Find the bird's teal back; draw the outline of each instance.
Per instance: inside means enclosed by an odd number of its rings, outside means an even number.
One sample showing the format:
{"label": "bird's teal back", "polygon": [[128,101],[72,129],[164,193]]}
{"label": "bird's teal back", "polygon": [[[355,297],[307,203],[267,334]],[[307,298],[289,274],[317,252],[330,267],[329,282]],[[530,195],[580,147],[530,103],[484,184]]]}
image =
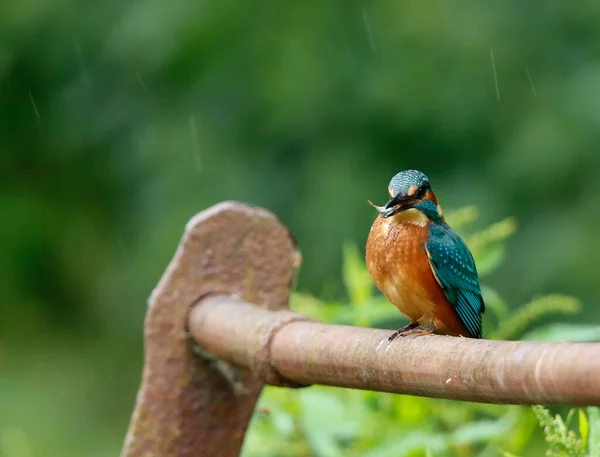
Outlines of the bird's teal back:
{"label": "bird's teal back", "polygon": [[481,293],[476,265],[469,249],[464,242],[446,223],[438,222],[430,224],[428,241],[426,247],[433,271],[446,297],[457,313],[464,325],[475,338],[482,338],[482,317],[485,307]]}

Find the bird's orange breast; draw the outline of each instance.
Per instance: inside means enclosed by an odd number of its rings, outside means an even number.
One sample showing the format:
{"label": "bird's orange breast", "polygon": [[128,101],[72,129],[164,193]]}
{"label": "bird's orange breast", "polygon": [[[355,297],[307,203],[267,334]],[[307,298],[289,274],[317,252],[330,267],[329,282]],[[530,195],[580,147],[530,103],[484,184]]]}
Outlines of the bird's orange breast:
{"label": "bird's orange breast", "polygon": [[428,237],[427,223],[394,221],[393,218],[384,219],[379,215],[371,228],[366,247],[366,261],[368,269],[377,286],[392,304],[396,306],[402,314],[412,321],[424,326],[435,324],[439,332],[465,336],[469,334],[446,298],[434,275],[424,248]]}

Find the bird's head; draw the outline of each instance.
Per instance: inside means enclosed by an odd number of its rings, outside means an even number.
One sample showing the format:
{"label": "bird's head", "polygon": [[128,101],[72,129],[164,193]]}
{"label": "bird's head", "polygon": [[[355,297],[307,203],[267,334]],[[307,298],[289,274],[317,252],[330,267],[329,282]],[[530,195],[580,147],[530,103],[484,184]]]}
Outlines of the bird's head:
{"label": "bird's head", "polygon": [[388,191],[390,199],[385,206],[377,206],[369,202],[374,207],[377,209],[383,218],[388,218],[410,210],[416,210],[420,214],[410,211],[417,216],[424,215],[427,219],[435,221],[443,221],[443,216],[436,197],[431,188],[430,182],[426,175],[419,171],[415,170],[406,170],[395,175],[391,180],[388,186]]}

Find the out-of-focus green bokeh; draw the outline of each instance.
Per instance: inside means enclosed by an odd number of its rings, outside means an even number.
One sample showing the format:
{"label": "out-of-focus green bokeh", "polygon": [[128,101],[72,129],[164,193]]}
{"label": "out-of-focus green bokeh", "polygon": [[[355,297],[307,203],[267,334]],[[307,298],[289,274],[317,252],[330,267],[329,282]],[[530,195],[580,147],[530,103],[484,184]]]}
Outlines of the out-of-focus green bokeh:
{"label": "out-of-focus green bokeh", "polygon": [[146,300],[170,259],[187,220],[198,211],[227,198],[253,203],[274,211],[298,238],[304,261],[298,288],[327,300],[344,300],[340,271],[343,242],[351,239],[363,247],[374,213],[365,200],[385,202],[388,180],[400,169],[417,168],[428,174],[445,209],[477,205],[482,226],[506,216],[516,216],[520,229],[507,246],[506,262],[487,281],[514,306],[539,293],[561,292],[582,298],[585,322],[600,322],[598,280],[600,169],[600,2],[589,0],[577,2],[352,2],[338,1],[274,2],[116,0],[94,3],[65,0],[46,2],[0,2],[0,286],[0,456],[115,456],[120,449],[134,400],[142,362],[141,334]]}

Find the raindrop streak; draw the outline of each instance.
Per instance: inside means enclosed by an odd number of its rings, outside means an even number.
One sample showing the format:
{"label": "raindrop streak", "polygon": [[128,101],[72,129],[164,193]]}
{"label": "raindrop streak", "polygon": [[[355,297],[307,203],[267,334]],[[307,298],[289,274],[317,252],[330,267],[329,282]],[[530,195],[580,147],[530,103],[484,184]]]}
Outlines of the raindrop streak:
{"label": "raindrop streak", "polygon": [[365,7],[362,10],[363,21],[364,21],[366,31],[371,49],[374,54],[375,54],[379,51],[378,50],[372,35],[370,25]]}
{"label": "raindrop streak", "polygon": [[528,68],[526,66],[526,71],[528,78],[534,97],[537,98],[537,93],[533,82]]}
{"label": "raindrop streak", "polygon": [[32,96],[31,92],[29,92],[29,96],[34,109],[35,114],[38,119],[40,118],[40,115],[38,109]]}
{"label": "raindrop streak", "polygon": [[82,76],[86,84],[90,84],[90,79],[85,67],[85,62],[83,52],[78,40],[74,35],[72,38],[80,70]]}
{"label": "raindrop streak", "polygon": [[130,261],[131,257],[124,241],[123,237],[119,234],[117,234],[117,241],[122,252],[124,256],[128,261],[129,259]]}
{"label": "raindrop streak", "polygon": [[198,131],[195,116],[191,113],[189,117],[190,130],[193,144],[192,145],[193,149],[193,153],[197,171],[200,172],[201,170],[202,164],[200,155],[200,151],[198,137]]}
{"label": "raindrop streak", "polygon": [[494,48],[490,47],[490,54],[492,65],[494,77],[495,87],[498,101],[499,99],[500,101],[500,96],[499,87],[496,69],[495,61],[494,56],[493,49]]}
{"label": "raindrop streak", "polygon": [[147,88],[139,73],[140,72],[136,73],[137,78],[140,84],[144,91],[144,92],[148,93]]}

